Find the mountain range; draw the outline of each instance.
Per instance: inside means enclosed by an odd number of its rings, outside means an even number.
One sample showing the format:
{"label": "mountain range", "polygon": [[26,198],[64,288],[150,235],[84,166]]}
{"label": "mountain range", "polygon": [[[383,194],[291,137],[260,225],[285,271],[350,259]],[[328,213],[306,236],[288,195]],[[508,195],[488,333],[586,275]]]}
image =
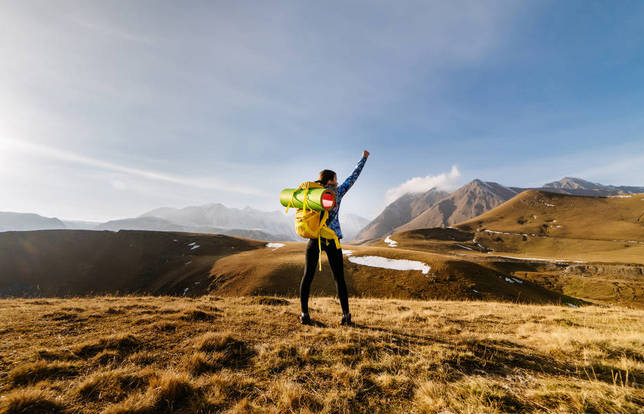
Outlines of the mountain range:
{"label": "mountain range", "polygon": [[66,229],[65,224],[60,220],[56,218],[47,218],[36,214],[30,213],[0,212],[0,231],[25,231],[47,229]]}
{"label": "mountain range", "polygon": [[383,237],[394,232],[433,227],[447,227],[472,218],[491,210],[526,190],[539,190],[564,194],[599,197],[638,193],[644,193],[644,187],[603,185],[598,183],[593,183],[579,178],[565,177],[563,179],[534,188],[509,187],[493,182],[487,182],[476,179],[467,184],[450,194],[439,191],[433,188],[423,193],[417,193],[405,194],[387,206],[380,215],[359,232],[355,238],[356,243]]}
{"label": "mountain range", "polygon": [[[477,216],[491,210],[525,190],[539,190],[563,194],[601,197],[637,193],[644,193],[644,187],[603,185],[578,178],[565,177],[559,181],[551,182],[535,188],[510,187],[477,179],[450,193],[433,188],[425,192],[405,194],[390,204],[372,221],[354,214],[341,214],[340,219],[345,241],[361,243],[386,236],[395,232],[434,227],[448,227]],[[0,212],[0,231],[17,231],[51,229],[117,230],[138,230],[183,232],[228,235],[270,241],[297,241],[301,240],[294,231],[293,216],[285,214],[281,211],[261,211],[250,207],[240,208],[230,208],[218,202],[204,205],[179,208],[164,207],[151,210],[136,217],[102,222],[75,221],[44,217],[30,213]]]}
{"label": "mountain range", "polygon": [[[302,239],[295,233],[293,223],[294,218],[292,214],[287,215],[280,211],[267,212],[248,207],[241,209],[227,207],[220,203],[213,203],[200,206],[191,206],[179,209],[166,207],[155,209],[133,218],[128,218],[104,222],[72,221],[44,217],[31,213],[0,212],[0,231],[49,230],[53,229],[86,230],[106,230],[111,231],[132,230],[162,231],[218,234],[270,241],[298,241]],[[340,213],[344,240],[352,240],[359,230],[368,224],[369,220],[357,215]]]}
{"label": "mountain range", "polygon": [[598,183],[594,183],[578,178],[566,177],[561,180],[545,184],[541,189],[547,191],[574,195],[591,196],[605,196],[640,193],[644,192],[644,187],[634,186],[621,186],[603,185]]}

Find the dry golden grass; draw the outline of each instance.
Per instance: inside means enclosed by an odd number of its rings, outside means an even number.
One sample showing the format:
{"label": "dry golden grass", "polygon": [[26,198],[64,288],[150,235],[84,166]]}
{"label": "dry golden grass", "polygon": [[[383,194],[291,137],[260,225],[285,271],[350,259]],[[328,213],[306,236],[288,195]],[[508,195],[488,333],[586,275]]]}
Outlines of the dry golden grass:
{"label": "dry golden grass", "polygon": [[580,307],[465,301],[417,301],[386,299],[351,299],[354,327],[339,327],[340,307],[334,298],[316,298],[311,301],[312,327],[298,324],[298,300],[281,298],[215,297],[186,298],[125,296],[42,300],[10,299],[0,300],[0,413],[431,413],[448,412],[459,413],[635,413],[644,411],[644,310],[615,307]]}
{"label": "dry golden grass", "polygon": [[[476,231],[476,236],[480,243],[497,251],[511,252],[530,257],[545,257],[571,260],[573,258],[586,261],[633,263],[644,264],[644,194],[635,194],[623,197],[584,197],[530,190],[522,193],[500,206],[481,215],[459,224],[455,227]],[[500,233],[485,234],[481,229],[493,230]],[[502,233],[514,233],[510,235]]]}

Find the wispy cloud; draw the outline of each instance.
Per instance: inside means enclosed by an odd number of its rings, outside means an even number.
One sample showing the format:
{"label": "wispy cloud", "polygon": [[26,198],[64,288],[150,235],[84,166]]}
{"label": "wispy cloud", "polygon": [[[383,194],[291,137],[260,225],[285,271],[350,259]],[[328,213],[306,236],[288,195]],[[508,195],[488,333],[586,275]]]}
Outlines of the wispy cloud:
{"label": "wispy cloud", "polygon": [[151,170],[142,169],[102,160],[40,144],[3,138],[0,141],[0,146],[4,147],[3,151],[12,150],[26,152],[30,154],[61,161],[73,163],[96,168],[123,173],[152,180],[205,189],[210,189],[256,196],[267,196],[265,192],[256,188],[242,185],[221,180],[214,177],[184,177]]}
{"label": "wispy cloud", "polygon": [[108,24],[95,20],[84,19],[79,17],[72,17],[72,22],[83,28],[98,34],[115,38],[127,41],[149,44],[153,44],[153,40],[149,36],[145,36],[115,25]]}
{"label": "wispy cloud", "polygon": [[394,201],[403,195],[409,193],[416,193],[425,192],[433,188],[448,191],[454,190],[457,187],[460,180],[461,174],[456,165],[454,165],[449,172],[436,175],[430,175],[423,177],[415,177],[408,180],[396,187],[387,190],[386,195],[386,203],[387,205]]}

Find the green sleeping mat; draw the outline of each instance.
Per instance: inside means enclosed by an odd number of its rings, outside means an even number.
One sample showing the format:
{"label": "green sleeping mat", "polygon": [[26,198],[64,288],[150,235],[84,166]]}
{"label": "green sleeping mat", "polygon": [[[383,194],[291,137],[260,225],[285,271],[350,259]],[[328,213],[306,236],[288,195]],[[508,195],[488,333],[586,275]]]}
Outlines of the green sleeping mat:
{"label": "green sleeping mat", "polygon": [[[320,211],[332,209],[336,203],[335,194],[332,190],[320,188],[309,189],[307,196],[307,201],[306,205],[307,209],[320,210]],[[306,190],[302,189],[283,189],[280,194],[280,203],[285,207],[289,206],[292,197],[295,193],[291,206],[297,209],[303,208],[303,203],[304,195]]]}

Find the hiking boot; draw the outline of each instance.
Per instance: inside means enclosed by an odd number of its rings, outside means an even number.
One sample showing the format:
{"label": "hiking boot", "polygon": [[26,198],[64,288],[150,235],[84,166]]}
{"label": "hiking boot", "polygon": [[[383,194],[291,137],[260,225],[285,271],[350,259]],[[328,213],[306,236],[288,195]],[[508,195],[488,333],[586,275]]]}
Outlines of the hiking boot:
{"label": "hiking boot", "polygon": [[340,325],[343,325],[350,326],[354,324],[351,321],[351,314],[349,313],[347,314],[343,314],[342,318],[341,319]]}
{"label": "hiking boot", "polygon": [[309,325],[312,323],[311,320],[311,319],[308,313],[301,313],[300,318],[299,316],[300,323],[305,325]]}

